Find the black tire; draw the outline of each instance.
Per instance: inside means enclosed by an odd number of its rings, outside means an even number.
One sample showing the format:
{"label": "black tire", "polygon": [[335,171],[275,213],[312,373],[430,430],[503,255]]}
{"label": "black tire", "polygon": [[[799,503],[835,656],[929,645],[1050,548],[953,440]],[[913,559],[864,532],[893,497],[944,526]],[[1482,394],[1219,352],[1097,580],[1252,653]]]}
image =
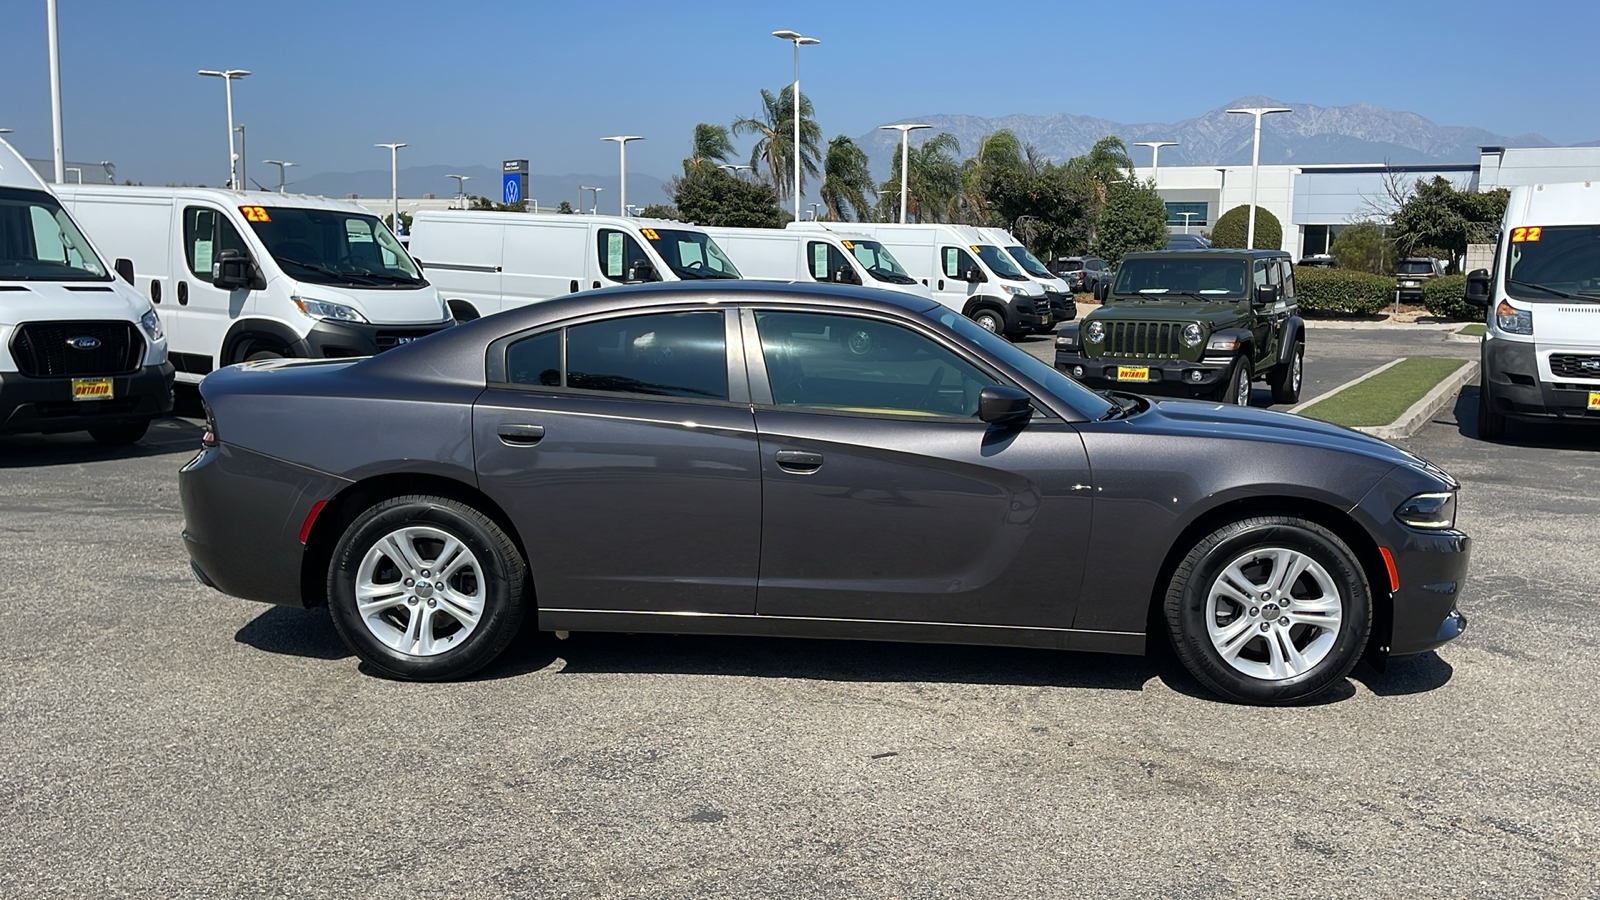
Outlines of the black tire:
{"label": "black tire", "polygon": [[[1209,689],[1232,701],[1261,705],[1286,705],[1310,699],[1344,678],[1358,661],[1370,635],[1372,611],[1371,592],[1363,570],[1350,548],[1335,534],[1312,521],[1290,516],[1263,516],[1230,523],[1205,536],[1190,549],[1172,576],[1164,605],[1165,619],[1174,650],[1185,668]],[[1270,550],[1287,551],[1314,560],[1321,573],[1309,570],[1288,587],[1305,597],[1313,587],[1325,598],[1317,578],[1325,577],[1337,596],[1340,617],[1337,628],[1320,628],[1288,620],[1298,610],[1291,604],[1274,611],[1270,605],[1280,600],[1260,600],[1259,615],[1240,609],[1236,617],[1223,623],[1221,613],[1232,601],[1225,598],[1208,612],[1211,590],[1226,568],[1250,555]],[[1305,642],[1295,652],[1321,653],[1305,670],[1285,677],[1269,678],[1248,674],[1223,656],[1207,628],[1210,615],[1220,629],[1245,620],[1237,656],[1248,667],[1268,666],[1254,656],[1272,656],[1269,642],[1281,634],[1292,643]],[[1257,618],[1270,627],[1258,635]],[[1306,615],[1308,601],[1302,598],[1301,615]],[[1276,622],[1291,622],[1280,629]]]}
{"label": "black tire", "polygon": [[123,446],[130,445],[142,439],[146,434],[150,426],[150,421],[146,420],[141,422],[87,429],[89,434],[98,443],[109,446]]}
{"label": "black tire", "polygon": [[1003,313],[988,307],[981,307],[973,311],[971,318],[980,328],[998,335],[1004,335],[1006,326]]}
{"label": "black tire", "polygon": [[[1227,377],[1219,386],[1214,399],[1225,404],[1248,406],[1250,393],[1250,372],[1248,358],[1240,356],[1235,358],[1233,365],[1229,368]],[[1238,403],[1241,393],[1244,399],[1244,403]],[[1240,385],[1241,380],[1243,384],[1242,391]]]}
{"label": "black tire", "polygon": [[1304,353],[1303,341],[1296,340],[1286,361],[1282,364],[1273,368],[1268,378],[1274,404],[1295,404],[1299,401],[1303,379]]}
{"label": "black tire", "polygon": [[1480,377],[1477,429],[1479,439],[1487,441],[1499,441],[1505,439],[1507,417],[1498,411],[1494,403],[1488,379],[1486,374]]}
{"label": "black tire", "polygon": [[267,360],[281,359],[286,358],[284,353],[274,349],[263,349],[259,350],[253,350],[246,355],[243,361],[248,362]]}
{"label": "black tire", "polygon": [[[388,499],[366,510],[347,527],[334,550],[326,581],[331,617],[341,638],[358,657],[389,676],[410,680],[431,681],[460,678],[478,670],[500,656],[521,627],[529,595],[527,566],[513,541],[493,520],[462,502],[434,496],[414,495]],[[363,561],[380,541],[404,529],[418,527],[440,532],[457,540],[477,558],[470,577],[483,594],[481,613],[469,632],[460,638],[461,624],[430,603],[418,601],[403,607],[399,600],[382,616],[397,616],[386,621],[396,632],[412,624],[411,616],[423,615],[428,628],[441,642],[457,640],[454,646],[431,655],[407,653],[382,642],[357,609],[356,580]],[[437,637],[439,629],[428,623],[456,624],[458,637]],[[406,623],[398,623],[397,612],[407,613]],[[419,591],[427,584],[405,589]]]}

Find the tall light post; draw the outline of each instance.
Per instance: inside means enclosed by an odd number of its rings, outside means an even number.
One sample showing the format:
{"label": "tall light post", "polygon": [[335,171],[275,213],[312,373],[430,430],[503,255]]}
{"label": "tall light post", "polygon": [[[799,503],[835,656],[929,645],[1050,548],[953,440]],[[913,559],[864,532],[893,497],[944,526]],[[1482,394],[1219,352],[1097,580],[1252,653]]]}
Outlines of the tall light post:
{"label": "tall light post", "polygon": [[247,175],[247,168],[246,129],[245,125],[241,124],[235,128],[239,135],[239,181],[238,190],[248,190],[249,181]]}
{"label": "tall light post", "polygon": [[397,177],[397,155],[398,149],[408,146],[408,143],[377,143],[374,147],[387,148],[391,150],[391,188],[393,209],[392,230],[398,236],[401,232],[401,224],[399,216]]}
{"label": "tall light post", "polygon": [[619,215],[627,216],[626,191],[626,144],[630,141],[643,140],[643,136],[629,136],[619,135],[602,138],[601,140],[617,142],[619,149]]}
{"label": "tall light post", "polygon": [[1184,216],[1184,234],[1186,235],[1190,233],[1190,224],[1191,218],[1198,214],[1194,212],[1182,212],[1178,214]]}
{"label": "tall light post", "polygon": [[808,204],[808,206],[810,213],[810,220],[814,221],[817,219],[818,211],[822,204],[820,203],[813,202]]}
{"label": "tall light post", "polygon": [[198,75],[221,78],[225,81],[226,91],[229,149],[229,187],[238,189],[237,163],[238,159],[234,147],[234,130],[232,92],[232,82],[252,74],[246,70],[199,70]]}
{"label": "tall light post", "polygon": [[906,224],[908,207],[907,198],[909,146],[909,133],[914,130],[927,129],[933,126],[926,124],[914,124],[905,123],[899,124],[880,126],[880,130],[898,130],[901,134],[901,169],[900,202],[900,224]]}
{"label": "tall light post", "polygon": [[290,161],[272,160],[264,160],[263,164],[275,165],[279,167],[280,175],[278,189],[280,194],[285,194],[285,171],[287,167],[291,167],[298,164]]}
{"label": "tall light post", "polygon": [[464,182],[472,177],[470,176],[455,174],[447,174],[447,177],[457,180],[458,187],[457,192],[457,199],[463,209],[467,208],[466,207],[464,188]]}
{"label": "tall light post", "polygon": [[1256,213],[1258,196],[1259,156],[1262,117],[1268,114],[1293,112],[1288,108],[1273,108],[1257,107],[1226,110],[1231,114],[1246,114],[1254,116],[1254,132],[1252,161],[1251,194],[1247,232],[1246,249],[1253,249],[1256,221]]}
{"label": "tall light post", "polygon": [[581,215],[584,211],[583,207],[582,194],[583,191],[589,191],[593,192],[592,197],[593,206],[590,213],[598,214],[598,193],[603,189],[595,186],[589,186],[579,185],[580,199],[578,211]]}
{"label": "tall light post", "polygon": [[1152,184],[1158,182],[1159,164],[1159,149],[1164,146],[1177,146],[1179,142],[1167,141],[1150,141],[1146,142],[1137,142],[1136,145],[1150,147],[1152,150]]}
{"label": "tall light post", "polygon": [[59,35],[57,9],[57,0],[47,0],[47,29],[48,33],[51,94],[54,172],[54,182],[63,183],[65,179],[65,168],[59,49]]}
{"label": "tall light post", "polygon": [[803,36],[791,30],[773,31],[773,36],[786,41],[791,41],[794,46],[794,80],[793,84],[794,118],[794,219],[798,222],[801,200],[801,169],[802,165],[801,122],[801,100],[799,70],[799,50],[802,45],[819,45],[821,40]]}

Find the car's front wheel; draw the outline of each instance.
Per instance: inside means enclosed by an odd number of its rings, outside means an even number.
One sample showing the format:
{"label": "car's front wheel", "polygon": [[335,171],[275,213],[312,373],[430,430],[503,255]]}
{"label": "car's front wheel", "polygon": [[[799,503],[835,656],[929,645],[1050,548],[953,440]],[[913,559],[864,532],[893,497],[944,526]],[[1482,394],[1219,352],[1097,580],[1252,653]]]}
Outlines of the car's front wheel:
{"label": "car's front wheel", "polygon": [[1215,692],[1235,701],[1267,705],[1287,704],[1311,698],[1346,676],[1358,660],[1371,630],[1372,602],[1366,577],[1352,550],[1337,536],[1319,524],[1298,517],[1266,516],[1233,522],[1203,537],[1185,556],[1172,577],[1165,602],[1165,618],[1176,653],[1190,673]]}
{"label": "car's front wheel", "polygon": [[363,660],[390,676],[418,680],[439,680],[465,676],[494,660],[516,635],[524,615],[527,570],[517,546],[493,520],[464,503],[436,496],[403,496],[381,502],[359,515],[345,530],[335,549],[327,578],[330,613],[342,640]]}
{"label": "car's front wheel", "polygon": [[1477,431],[1479,439],[1489,441],[1499,441],[1504,439],[1506,430],[1506,416],[1498,411],[1494,403],[1486,373],[1480,380]]}
{"label": "car's front wheel", "polygon": [[975,323],[986,331],[996,334],[1003,334],[1005,327],[1004,319],[1001,314],[991,309],[983,308],[973,312],[972,318]]}
{"label": "car's front wheel", "polygon": [[1249,406],[1251,393],[1250,363],[1246,357],[1241,356],[1236,358],[1228,372],[1228,376],[1219,389],[1219,393],[1216,399],[1224,403],[1242,406]]}

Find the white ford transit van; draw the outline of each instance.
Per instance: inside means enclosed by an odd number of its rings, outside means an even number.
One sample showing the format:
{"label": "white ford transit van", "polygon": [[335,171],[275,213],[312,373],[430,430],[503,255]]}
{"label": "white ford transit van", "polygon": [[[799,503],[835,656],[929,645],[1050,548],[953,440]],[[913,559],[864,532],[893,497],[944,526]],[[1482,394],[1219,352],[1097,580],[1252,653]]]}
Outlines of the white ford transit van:
{"label": "white ford transit van", "polygon": [[741,273],[704,229],[674,221],[612,216],[476,211],[423,211],[416,213],[409,242],[410,251],[461,317],[489,314],[579,291],[639,282],[741,278]]}
{"label": "white ford transit van", "polygon": [[982,236],[976,227],[944,224],[907,224],[798,222],[785,227],[800,232],[851,231],[883,243],[911,276],[929,287],[934,301],[965,314],[984,329],[1016,338],[1049,326],[1053,320],[1044,290],[1017,266],[1008,253]]}
{"label": "white ford transit van", "polygon": [[0,139],[0,434],[86,431],[98,442],[117,445],[142,439],[151,420],[171,412],[173,378],[161,316],[124,278],[132,274],[127,259],[117,259],[114,273],[48,187],[9,144]]}
{"label": "white ford transit van", "polygon": [[247,360],[280,357],[329,358],[367,356],[420,338],[454,323],[435,289],[426,281],[393,234],[368,211],[351,202],[267,192],[74,184],[57,186],[64,203],[107,251],[133,261],[137,290],[160,308],[179,381],[197,382],[212,370]]}
{"label": "white ford transit van", "polygon": [[976,230],[988,241],[1003,248],[1023,272],[1043,289],[1051,309],[1051,321],[1035,328],[1041,332],[1053,331],[1056,325],[1076,318],[1077,311],[1074,296],[1066,281],[1055,275],[1016,238],[1004,229],[983,227]]}
{"label": "white ford transit van", "polygon": [[1478,269],[1468,275],[1465,300],[1487,309],[1487,329],[1483,339],[1479,418],[1479,436],[1491,440],[1503,437],[1507,418],[1600,422],[1600,184],[1583,183],[1520,186],[1512,189],[1499,237],[1493,272]]}
{"label": "white ford transit van", "polygon": [[702,226],[738,262],[745,278],[791,282],[815,282],[857,285],[906,293],[925,298],[931,298],[931,289],[910,276],[884,245],[862,234],[842,231],[802,232],[785,229]]}

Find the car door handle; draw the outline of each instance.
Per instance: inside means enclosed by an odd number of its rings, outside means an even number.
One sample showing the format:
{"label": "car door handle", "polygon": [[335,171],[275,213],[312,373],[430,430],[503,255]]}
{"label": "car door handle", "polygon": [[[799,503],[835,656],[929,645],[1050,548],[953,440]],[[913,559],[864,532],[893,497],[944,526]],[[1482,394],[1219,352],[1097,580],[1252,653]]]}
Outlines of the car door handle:
{"label": "car door handle", "polygon": [[529,424],[513,424],[509,423],[499,425],[497,432],[500,439],[506,445],[516,447],[524,447],[536,445],[544,437],[545,431],[544,426]]}
{"label": "car door handle", "polygon": [[187,305],[189,298],[189,293],[188,286],[186,281],[179,281],[177,287],[177,292],[178,302],[180,306]]}
{"label": "car door handle", "polygon": [[779,450],[776,454],[776,461],[779,467],[786,471],[796,474],[809,474],[819,469],[823,462],[822,454],[808,451],[786,450]]}

